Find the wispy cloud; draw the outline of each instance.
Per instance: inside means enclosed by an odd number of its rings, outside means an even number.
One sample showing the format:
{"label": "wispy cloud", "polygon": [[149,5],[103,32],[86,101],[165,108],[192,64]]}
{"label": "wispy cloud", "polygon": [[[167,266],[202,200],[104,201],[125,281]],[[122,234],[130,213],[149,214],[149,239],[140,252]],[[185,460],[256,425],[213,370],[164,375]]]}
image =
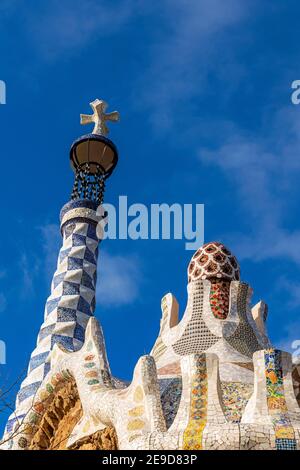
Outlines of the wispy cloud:
{"label": "wispy cloud", "polygon": [[19,292],[21,298],[27,298],[34,293],[34,288],[35,282],[40,271],[40,261],[35,255],[31,256],[24,252],[21,256],[19,263],[19,270],[21,277],[20,287]]}
{"label": "wispy cloud", "polygon": [[282,340],[275,346],[279,349],[289,352],[294,356],[294,360],[296,360],[296,356],[300,360],[300,321],[298,322],[292,322],[286,325],[284,325],[282,335]]}
{"label": "wispy cloud", "polygon": [[44,59],[55,59],[66,54],[73,54],[91,44],[100,37],[105,37],[113,34],[121,28],[135,11],[136,0],[118,0],[114,2],[109,2],[105,0],[66,0],[62,1],[58,0],[52,0],[47,2],[41,2],[35,10],[35,14],[31,9],[30,15],[25,16],[30,39],[34,42],[34,46],[41,52]]}
{"label": "wispy cloud", "polygon": [[281,327],[278,332],[279,341],[277,342],[276,347],[286,351],[288,351],[295,355],[297,353],[300,359],[300,320],[297,319],[300,305],[300,283],[296,275],[288,277],[288,273],[286,273],[276,281],[273,290],[273,294],[275,298],[279,298],[280,307],[277,310],[283,314],[280,315]]}
{"label": "wispy cloud", "polygon": [[39,228],[42,234],[42,248],[44,256],[43,257],[43,269],[47,282],[50,283],[56,268],[59,250],[62,242],[59,225],[55,224],[47,224]]}
{"label": "wispy cloud", "polygon": [[156,130],[163,131],[171,129],[176,125],[182,127],[182,118],[195,113],[195,108],[190,100],[204,94],[209,77],[213,73],[226,82],[229,88],[231,79],[234,75],[236,85],[243,72],[231,56],[233,52],[231,32],[233,28],[242,23],[251,10],[250,6],[251,2],[234,0],[200,0],[187,2],[183,0],[166,0],[159,3],[160,13],[165,22],[150,50],[149,65],[139,81],[141,93],[140,105],[147,108],[153,125]]}
{"label": "wispy cloud", "polygon": [[56,268],[58,254],[61,242],[59,226],[55,224],[47,224],[35,228],[39,233],[38,241],[35,244],[34,251],[24,251],[21,253],[18,265],[18,271],[20,275],[19,292],[21,298],[25,299],[33,296],[35,292],[36,286],[40,285],[41,280],[49,286]]}
{"label": "wispy cloud", "polygon": [[[131,304],[138,298],[140,291],[142,275],[142,270],[138,258],[134,255],[113,255],[104,250],[100,249],[98,265],[97,296],[97,301],[99,310],[103,305],[105,308],[118,307]],[[62,242],[59,226],[55,224],[47,224],[37,228],[41,232],[40,242],[36,247],[36,253],[30,257],[28,253],[23,253],[20,261],[21,283],[21,294],[23,297],[31,296],[34,292],[34,286],[39,284],[41,278],[44,278],[49,286],[56,268],[59,249]],[[0,312],[1,310],[1,292],[0,294]],[[40,251],[40,256],[36,254]]]}
{"label": "wispy cloud", "polygon": [[[275,286],[278,293],[283,293],[284,296],[288,298],[287,307],[291,309],[298,309],[300,306],[300,282],[294,279],[290,279],[286,276],[282,276],[278,281]],[[299,331],[300,329],[300,321],[299,323]],[[300,330],[299,335],[300,337]]]}
{"label": "wispy cloud", "polygon": [[97,293],[97,307],[101,312],[101,307],[118,307],[130,304],[136,300],[140,292],[142,274],[140,264],[138,260],[135,256],[112,255],[107,252],[102,250],[100,253],[100,257],[98,270]]}
{"label": "wispy cloud", "polygon": [[228,135],[222,145],[212,151],[204,148],[199,150],[199,158],[202,163],[216,166],[222,170],[232,184],[233,190],[236,194],[235,200],[247,216],[247,232],[237,232],[226,235],[230,243],[234,245],[240,258],[255,261],[260,261],[273,258],[284,258],[300,265],[300,227],[293,223],[295,228],[291,229],[285,224],[285,219],[288,213],[291,200],[291,193],[298,190],[297,180],[300,176],[300,165],[298,156],[300,152],[299,119],[295,110],[291,104],[290,107],[270,116],[265,127],[261,129],[259,135],[247,135],[240,129],[235,129],[235,133]]}

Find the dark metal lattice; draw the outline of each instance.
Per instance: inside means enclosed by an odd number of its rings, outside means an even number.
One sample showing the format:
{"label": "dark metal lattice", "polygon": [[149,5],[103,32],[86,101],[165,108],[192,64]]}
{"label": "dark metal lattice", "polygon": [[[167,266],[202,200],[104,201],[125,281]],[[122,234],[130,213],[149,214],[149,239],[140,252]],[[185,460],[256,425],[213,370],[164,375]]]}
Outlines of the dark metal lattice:
{"label": "dark metal lattice", "polygon": [[97,202],[99,205],[103,203],[104,192],[105,188],[105,182],[106,176],[102,173],[99,165],[97,165],[96,172],[91,172],[89,163],[85,163],[80,167],[77,168],[75,174],[75,179],[73,189],[71,196],[71,200],[82,199],[88,199]]}

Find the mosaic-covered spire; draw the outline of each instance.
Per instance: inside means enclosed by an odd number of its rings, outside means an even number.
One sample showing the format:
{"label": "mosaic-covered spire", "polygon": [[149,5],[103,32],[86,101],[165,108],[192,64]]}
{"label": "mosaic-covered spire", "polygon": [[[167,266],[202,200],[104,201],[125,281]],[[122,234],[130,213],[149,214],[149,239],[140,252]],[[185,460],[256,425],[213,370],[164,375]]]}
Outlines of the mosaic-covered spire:
{"label": "mosaic-covered spire", "polygon": [[6,428],[5,438],[15,432],[31,409],[34,397],[42,382],[51,369],[49,354],[57,342],[67,350],[72,352],[80,349],[84,342],[86,326],[95,309],[95,295],[97,271],[98,243],[97,226],[102,217],[97,213],[97,209],[103,198],[104,181],[112,172],[117,162],[117,151],[113,143],[103,135],[95,134],[90,134],[82,137],[74,142],[71,148],[71,160],[75,175],[75,184],[71,200],[62,208],[60,218],[63,241],[58,257],[57,268],[54,274],[51,286],[51,292],[46,302],[44,320],[38,335],[36,347],[31,355],[27,375],[17,396],[15,412],[9,418]]}
{"label": "mosaic-covered spire", "polygon": [[88,320],[93,314],[95,307],[95,295],[98,246],[98,238],[96,232],[96,228],[99,218],[96,214],[97,207],[95,202],[86,200],[68,202],[61,211],[61,227],[63,238],[63,243],[59,253],[57,266],[51,285],[51,293],[46,302],[44,320],[38,335],[36,347],[32,353],[29,364],[27,376],[23,382],[17,396],[16,409],[9,419],[7,426],[7,432],[12,432],[19,424],[29,410],[34,396],[51,367],[48,357],[55,343],[58,343],[68,350],[73,351],[79,350],[84,341],[84,334]]}

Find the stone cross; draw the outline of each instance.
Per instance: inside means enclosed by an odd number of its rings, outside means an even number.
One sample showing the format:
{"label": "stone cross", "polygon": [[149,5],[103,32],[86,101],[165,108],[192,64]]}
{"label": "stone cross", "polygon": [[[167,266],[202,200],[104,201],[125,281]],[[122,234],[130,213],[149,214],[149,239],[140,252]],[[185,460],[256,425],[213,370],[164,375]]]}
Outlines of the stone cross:
{"label": "stone cross", "polygon": [[119,121],[120,117],[119,113],[116,111],[109,113],[105,113],[108,105],[105,101],[97,99],[90,103],[90,105],[94,111],[92,115],[82,114],[80,115],[81,121],[79,122],[83,125],[91,123],[95,123],[92,134],[102,135],[106,136],[108,134],[109,130],[106,124],[106,121]]}

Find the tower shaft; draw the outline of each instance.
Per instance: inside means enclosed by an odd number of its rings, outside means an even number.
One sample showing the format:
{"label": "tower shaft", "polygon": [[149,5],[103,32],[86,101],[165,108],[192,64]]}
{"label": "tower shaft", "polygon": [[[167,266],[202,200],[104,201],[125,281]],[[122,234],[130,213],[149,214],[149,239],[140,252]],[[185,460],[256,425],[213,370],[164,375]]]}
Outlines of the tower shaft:
{"label": "tower shaft", "polygon": [[51,286],[51,293],[46,302],[44,320],[39,332],[36,347],[32,353],[26,377],[22,384],[16,400],[16,410],[9,418],[6,429],[6,433],[11,433],[18,426],[31,407],[34,396],[39,387],[51,368],[51,364],[48,356],[56,342],[69,351],[75,351],[81,348],[84,341],[85,329],[89,318],[93,315],[95,307],[95,298],[97,259],[98,255],[98,238],[96,232],[96,228],[99,218],[96,214],[97,205],[94,201],[84,200],[70,201],[61,210],[61,229],[63,237],[63,243],[58,256],[57,268],[54,274]]}

